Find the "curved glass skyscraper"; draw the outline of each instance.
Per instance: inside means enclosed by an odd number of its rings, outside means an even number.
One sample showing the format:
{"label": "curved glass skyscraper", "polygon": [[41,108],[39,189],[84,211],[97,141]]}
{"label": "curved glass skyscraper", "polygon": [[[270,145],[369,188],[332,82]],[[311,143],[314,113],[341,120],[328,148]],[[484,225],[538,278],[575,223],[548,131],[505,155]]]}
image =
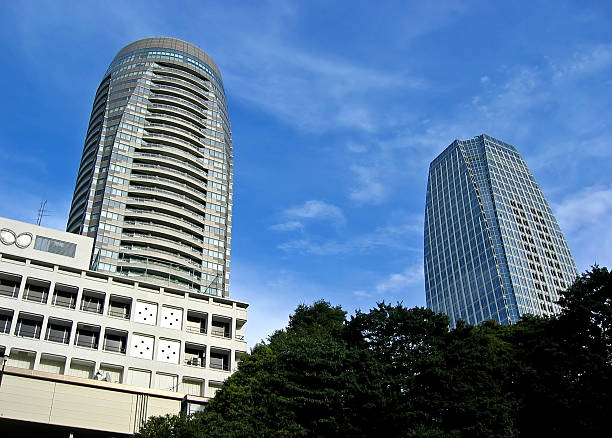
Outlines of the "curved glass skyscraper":
{"label": "curved glass skyscraper", "polygon": [[540,188],[515,147],[485,134],[469,140],[456,140],[439,155],[430,165],[426,202],[425,227],[425,281],[427,307],[449,315],[453,327],[460,318],[473,325],[492,318],[503,324],[515,323],[524,314],[546,315],[556,313],[559,291],[569,286],[578,273],[561,230]]}
{"label": "curved glass skyscraper", "polygon": [[129,44],[117,54],[104,76],[95,96],[66,231],[95,237],[91,268],[133,277],[145,277],[146,281],[175,286],[213,295],[227,296],[229,292],[229,266],[231,238],[233,163],[231,131],[223,83],[218,67],[204,51],[186,42],[170,38],[149,38]]}

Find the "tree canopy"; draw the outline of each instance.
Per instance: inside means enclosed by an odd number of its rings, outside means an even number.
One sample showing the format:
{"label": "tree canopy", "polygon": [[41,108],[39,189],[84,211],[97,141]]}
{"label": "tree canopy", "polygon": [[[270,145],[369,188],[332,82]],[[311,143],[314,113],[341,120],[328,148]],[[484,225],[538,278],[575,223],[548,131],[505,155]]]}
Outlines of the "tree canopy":
{"label": "tree canopy", "polygon": [[143,438],[230,437],[365,437],[380,435],[395,437],[504,437],[561,435],[605,436],[609,433],[606,415],[612,411],[612,276],[607,269],[595,266],[577,280],[559,301],[562,311],[558,316],[545,318],[529,316],[511,327],[488,321],[475,327],[461,322],[450,331],[447,317],[427,309],[380,303],[368,312],[358,312],[349,318],[343,310],[324,301],[298,307],[284,330],[279,330],[243,357],[236,372],[228,379],[203,411],[189,416],[182,415],[151,418],[136,436]]}

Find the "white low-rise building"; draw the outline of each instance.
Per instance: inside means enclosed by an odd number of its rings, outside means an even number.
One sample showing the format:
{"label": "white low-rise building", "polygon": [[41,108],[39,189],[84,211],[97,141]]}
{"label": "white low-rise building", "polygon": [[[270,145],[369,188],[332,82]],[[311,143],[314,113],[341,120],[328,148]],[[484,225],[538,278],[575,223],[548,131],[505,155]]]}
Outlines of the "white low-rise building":
{"label": "white low-rise building", "polygon": [[[0,386],[0,414],[1,418],[128,434],[134,432],[148,416],[179,412],[183,399],[193,408],[193,404],[202,404],[218,390],[222,383],[235,369],[241,355],[247,351],[243,332],[247,317],[247,303],[205,294],[156,281],[149,283],[140,278],[117,276],[89,269],[93,245],[93,238],[7,219],[0,217],[0,355],[7,357]],[[100,409],[94,409],[88,400],[96,400]]]}

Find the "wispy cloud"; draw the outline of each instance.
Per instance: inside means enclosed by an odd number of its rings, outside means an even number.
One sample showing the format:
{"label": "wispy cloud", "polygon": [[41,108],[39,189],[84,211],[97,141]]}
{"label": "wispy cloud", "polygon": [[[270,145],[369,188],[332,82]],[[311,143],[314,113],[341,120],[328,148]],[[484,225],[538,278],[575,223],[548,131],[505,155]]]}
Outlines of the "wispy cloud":
{"label": "wispy cloud", "polygon": [[551,67],[553,70],[553,76],[554,80],[571,79],[581,75],[597,73],[612,66],[612,44],[603,44],[584,48],[578,52],[575,52],[573,56],[568,60],[564,62],[559,62],[551,61]]}
{"label": "wispy cloud", "polygon": [[270,230],[277,231],[290,231],[301,230],[305,227],[304,226],[300,221],[296,221],[292,220],[293,221],[289,221],[281,223],[276,224],[269,227]]}
{"label": "wispy cloud", "polygon": [[343,212],[339,207],[320,200],[309,200],[302,204],[291,207],[283,211],[281,215],[285,220],[282,222],[271,225],[269,229],[273,231],[279,231],[283,232],[294,231],[303,231],[305,227],[304,221],[317,221],[328,222],[337,226],[342,225],[347,221]]}
{"label": "wispy cloud", "polygon": [[[424,277],[423,264],[419,261],[399,272],[392,273],[387,275],[367,289],[359,289],[352,292],[354,296],[362,298],[374,298],[378,299],[383,298],[387,300],[391,297],[397,296],[404,297],[415,291],[415,287],[423,285]],[[422,288],[417,289],[422,293]]]}
{"label": "wispy cloud", "polygon": [[346,221],[344,214],[340,208],[334,205],[318,200],[310,200],[298,206],[291,207],[285,210],[284,215],[288,217],[303,219],[324,220],[330,221],[334,223],[343,223]]}
{"label": "wispy cloud", "polygon": [[[609,267],[612,263],[612,231],[609,220],[612,215],[612,186],[591,186],[566,196],[558,203],[552,205],[556,217],[567,239],[579,269],[584,270],[596,262]],[[597,253],[599,258],[595,259]]]}
{"label": "wispy cloud", "polygon": [[411,252],[421,252],[421,249],[407,244],[409,236],[417,235],[423,232],[423,221],[421,216],[410,215],[404,222],[378,227],[373,232],[362,234],[357,234],[343,240],[326,238],[308,237],[288,241],[281,244],[277,247],[286,252],[297,252],[305,254],[324,256],[343,254],[361,254],[381,248],[393,249]]}
{"label": "wispy cloud", "polygon": [[275,38],[269,39],[254,38],[224,63],[225,79],[229,90],[241,100],[254,104],[280,119],[302,130],[321,132],[331,130],[345,129],[369,133],[380,130],[383,126],[379,112],[383,109],[377,96],[413,90],[421,90],[427,86],[425,81],[404,71],[391,71],[362,66],[337,57],[311,53],[299,47],[285,45]]}
{"label": "wispy cloud", "polygon": [[379,204],[386,200],[388,193],[387,187],[378,179],[377,173],[375,168],[355,165],[351,169],[355,175],[357,180],[356,186],[352,188],[349,194],[350,199],[359,203],[366,204]]}
{"label": "wispy cloud", "polygon": [[424,276],[423,267],[421,264],[409,267],[401,272],[392,274],[376,285],[376,291],[379,293],[399,292],[415,284],[423,282]]}

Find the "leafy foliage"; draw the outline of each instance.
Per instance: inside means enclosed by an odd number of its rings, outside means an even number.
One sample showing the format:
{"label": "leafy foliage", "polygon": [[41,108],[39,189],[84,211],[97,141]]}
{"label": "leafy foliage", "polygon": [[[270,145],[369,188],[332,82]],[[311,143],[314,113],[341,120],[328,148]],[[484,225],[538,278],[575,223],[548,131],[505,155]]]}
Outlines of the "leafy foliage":
{"label": "leafy foliage", "polygon": [[266,344],[257,345],[240,363],[238,371],[230,377],[204,411],[188,417],[182,415],[151,418],[137,436],[144,438],[231,437],[366,437],[381,435],[392,437],[507,437],[530,436],[607,436],[607,414],[612,411],[612,276],[607,269],[595,266],[576,281],[560,300],[562,311],[558,317],[545,318],[529,316],[512,326],[503,326],[491,320],[475,327],[460,322],[454,330],[448,331],[448,317],[423,308],[407,309],[401,305],[379,304],[368,312],[358,312],[348,320],[344,311],[324,301],[299,306],[290,318],[288,327],[273,334]]}

